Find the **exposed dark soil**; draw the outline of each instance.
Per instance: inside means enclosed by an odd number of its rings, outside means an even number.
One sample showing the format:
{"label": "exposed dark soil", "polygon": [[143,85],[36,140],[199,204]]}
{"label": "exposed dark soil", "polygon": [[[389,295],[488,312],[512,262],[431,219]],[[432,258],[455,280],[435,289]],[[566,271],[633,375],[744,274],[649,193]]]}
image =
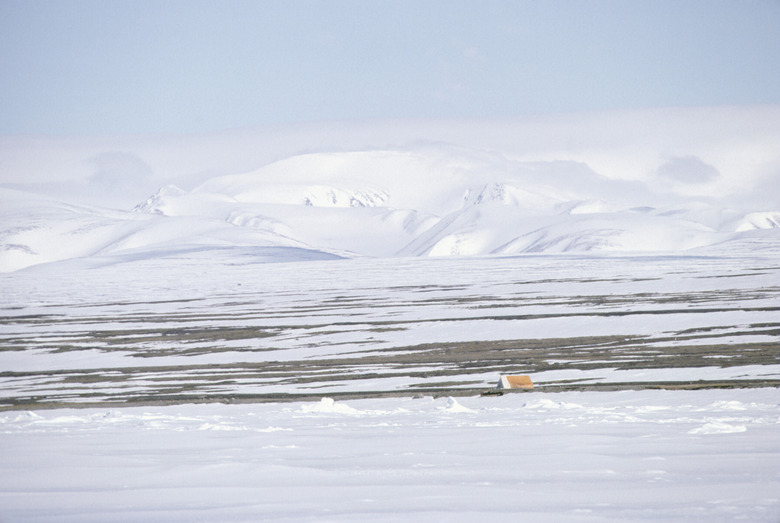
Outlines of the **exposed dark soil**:
{"label": "exposed dark soil", "polygon": [[[764,379],[754,371],[740,379],[700,380],[696,370],[706,367],[737,368],[780,364],[780,322],[759,321],[740,324],[698,326],[682,330],[660,329],[661,334],[561,337],[494,340],[487,332],[484,341],[408,344],[418,326],[440,322],[459,326],[475,322],[530,322],[549,319],[562,324],[575,318],[597,322],[626,316],[643,316],[656,322],[671,316],[748,318],[752,314],[780,313],[780,288],[769,287],[741,290],[565,296],[525,293],[522,282],[513,282],[513,291],[500,296],[468,295],[464,286],[425,286],[413,288],[417,301],[406,302],[365,294],[336,296],[271,310],[244,296],[226,296],[222,307],[199,308],[196,300],[153,302],[183,307],[180,312],[137,312],[138,302],[62,306],[66,313],[15,315],[0,318],[0,350],[44,358],[94,353],[121,356],[123,364],[109,367],[84,361],[83,368],[64,370],[51,368],[21,372],[0,371],[0,385],[5,391],[0,400],[0,410],[89,406],[122,406],[203,402],[287,401],[315,399],[325,395],[342,398],[418,395],[465,395],[502,393],[488,383],[504,374],[537,374],[559,370],[588,371],[582,380],[536,381],[536,390],[611,390],[645,388],[684,389],[723,387],[779,387],[780,383],[771,373]],[[691,375],[680,381],[611,383],[598,372],[639,369],[691,369]],[[360,344],[331,341],[347,334],[361,339]],[[230,363],[212,363],[208,358],[218,355]],[[299,348],[312,349],[309,356],[295,355]],[[318,346],[330,349],[317,356]]]}

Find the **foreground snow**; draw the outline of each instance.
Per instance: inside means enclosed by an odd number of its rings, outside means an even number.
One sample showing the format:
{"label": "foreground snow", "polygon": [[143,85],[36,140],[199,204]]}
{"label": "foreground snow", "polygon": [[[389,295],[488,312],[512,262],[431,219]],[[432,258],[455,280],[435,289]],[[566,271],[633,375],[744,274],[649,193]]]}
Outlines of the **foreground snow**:
{"label": "foreground snow", "polygon": [[0,413],[0,520],[11,521],[472,521],[515,517],[538,521],[777,521],[780,516],[780,396],[776,388],[746,390],[519,393],[497,397],[372,399],[340,402],[325,398],[318,402],[244,405],[209,405]]}

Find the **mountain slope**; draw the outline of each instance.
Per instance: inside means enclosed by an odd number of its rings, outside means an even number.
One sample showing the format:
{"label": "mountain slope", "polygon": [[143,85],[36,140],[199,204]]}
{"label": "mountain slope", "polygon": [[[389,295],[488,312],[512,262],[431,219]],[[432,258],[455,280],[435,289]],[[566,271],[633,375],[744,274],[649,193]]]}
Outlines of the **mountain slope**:
{"label": "mountain slope", "polygon": [[[198,184],[161,184],[160,189],[129,211],[110,209],[110,204],[73,205],[73,193],[43,194],[0,188],[0,271],[12,271],[33,265],[76,258],[127,259],[165,257],[174,253],[218,250],[227,257],[232,248],[240,256],[275,248],[273,259],[317,259],[338,256],[409,256],[512,255],[526,253],[668,252],[760,250],[775,249],[780,217],[776,188],[780,182],[780,132],[772,122],[773,111],[671,111],[641,114],[646,129],[624,115],[551,118],[522,123],[496,122],[479,126],[480,134],[462,126],[427,128],[428,136],[447,137],[448,141],[424,140],[355,148],[313,147],[241,173],[197,175]],[[732,133],[702,125],[698,119],[709,113],[712,122],[743,121],[757,124]],[[418,137],[416,129],[405,128],[392,136]]]}
{"label": "mountain slope", "polygon": [[0,236],[0,272],[9,272],[30,266],[77,258],[100,258],[105,263],[117,263],[127,259],[166,257],[182,251],[238,249],[249,247],[262,248],[290,248],[288,259],[334,258],[333,255],[313,249],[306,245],[268,228],[237,227],[225,221],[203,216],[169,216],[153,211],[130,212],[71,205],[29,193],[0,189],[0,216],[3,226]]}

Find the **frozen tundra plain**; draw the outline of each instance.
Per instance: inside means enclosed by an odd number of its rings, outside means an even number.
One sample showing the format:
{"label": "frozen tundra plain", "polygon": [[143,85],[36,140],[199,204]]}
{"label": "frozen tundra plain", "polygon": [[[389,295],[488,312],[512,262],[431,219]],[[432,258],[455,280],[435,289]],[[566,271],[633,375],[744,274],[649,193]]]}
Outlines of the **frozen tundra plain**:
{"label": "frozen tundra plain", "polygon": [[[305,128],[170,141],[4,141],[0,209],[0,521],[468,521],[522,516],[540,521],[780,521],[780,181],[780,109],[764,107],[557,116],[504,122],[391,123],[331,129]],[[530,374],[535,390],[493,394],[501,374]],[[55,167],[72,178],[55,184],[44,177]]]}

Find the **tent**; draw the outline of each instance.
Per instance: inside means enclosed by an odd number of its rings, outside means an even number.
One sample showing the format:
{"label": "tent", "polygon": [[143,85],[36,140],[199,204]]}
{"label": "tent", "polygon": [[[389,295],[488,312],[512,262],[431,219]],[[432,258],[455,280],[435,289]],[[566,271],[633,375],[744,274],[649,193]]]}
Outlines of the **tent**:
{"label": "tent", "polygon": [[533,384],[530,377],[526,375],[509,375],[505,376],[502,376],[498,384],[498,389],[533,389]]}

